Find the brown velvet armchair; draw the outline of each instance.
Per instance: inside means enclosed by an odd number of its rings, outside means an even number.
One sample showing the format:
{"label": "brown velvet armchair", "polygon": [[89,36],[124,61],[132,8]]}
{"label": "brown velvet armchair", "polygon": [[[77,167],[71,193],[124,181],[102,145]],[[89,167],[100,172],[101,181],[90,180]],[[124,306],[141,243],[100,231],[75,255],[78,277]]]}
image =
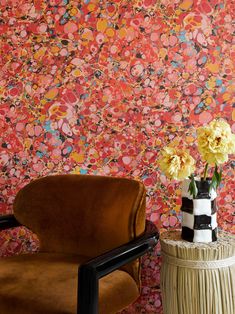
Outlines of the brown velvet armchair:
{"label": "brown velvet armchair", "polygon": [[150,231],[146,230],[145,215],[145,190],[143,184],[138,181],[122,178],[82,175],[54,175],[34,180],[17,193],[14,204],[14,215],[2,216],[0,220],[0,230],[23,225],[27,227],[37,234],[41,246],[36,254],[25,254],[0,259],[0,314],[7,314],[92,314],[96,313],[111,314],[121,310],[136,300],[140,292],[140,264],[139,257],[154,248],[158,240],[158,232],[154,228]]}

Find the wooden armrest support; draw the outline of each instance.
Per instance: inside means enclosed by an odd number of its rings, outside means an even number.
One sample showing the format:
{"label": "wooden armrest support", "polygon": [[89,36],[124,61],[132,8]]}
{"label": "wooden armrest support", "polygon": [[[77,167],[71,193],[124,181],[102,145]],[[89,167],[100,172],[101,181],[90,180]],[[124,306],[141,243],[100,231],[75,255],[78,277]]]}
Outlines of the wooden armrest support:
{"label": "wooden armrest support", "polygon": [[117,248],[111,250],[81,265],[79,269],[78,284],[78,305],[79,303],[77,314],[98,314],[98,280],[102,277],[128,263],[138,258],[148,252],[154,249],[157,243],[159,238],[159,234],[157,229],[154,224],[149,221],[146,221],[146,230],[144,234],[133,240]]}
{"label": "wooden armrest support", "polygon": [[20,224],[15,217],[13,216],[15,215],[2,215],[4,216],[0,216],[0,231],[3,230],[19,226],[21,226],[21,222]]}

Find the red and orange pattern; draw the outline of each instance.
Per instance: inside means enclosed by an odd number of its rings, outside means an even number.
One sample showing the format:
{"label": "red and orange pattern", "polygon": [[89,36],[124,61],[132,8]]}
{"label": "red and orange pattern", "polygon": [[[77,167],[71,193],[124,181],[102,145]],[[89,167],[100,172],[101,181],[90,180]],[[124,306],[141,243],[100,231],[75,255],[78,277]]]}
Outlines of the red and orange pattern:
{"label": "red and orange pattern", "polygon": [[[127,0],[98,1],[94,0],[0,0],[0,65],[0,113],[1,147],[0,153],[1,177],[0,214],[10,213],[16,192],[31,180],[41,176],[59,173],[74,173],[132,177],[143,181],[147,189],[147,216],[162,230],[180,227],[180,185],[176,182],[169,182],[159,170],[157,162],[159,150],[171,141],[182,138],[198,161],[198,169],[203,170],[195,143],[195,128],[217,117],[226,118],[235,133],[234,83],[233,78],[235,54],[232,35],[235,7],[233,1],[205,0],[139,0],[135,1]],[[160,252],[159,246],[154,253],[143,259],[143,286],[141,298],[124,313],[161,313],[161,299],[159,286]],[[231,158],[224,168],[223,183],[220,188],[218,202],[220,227],[235,233],[234,214],[235,185],[234,176],[235,160]],[[10,232],[2,232],[0,240],[0,255],[4,256],[37,250],[38,244],[36,237],[25,229],[18,228]]]}

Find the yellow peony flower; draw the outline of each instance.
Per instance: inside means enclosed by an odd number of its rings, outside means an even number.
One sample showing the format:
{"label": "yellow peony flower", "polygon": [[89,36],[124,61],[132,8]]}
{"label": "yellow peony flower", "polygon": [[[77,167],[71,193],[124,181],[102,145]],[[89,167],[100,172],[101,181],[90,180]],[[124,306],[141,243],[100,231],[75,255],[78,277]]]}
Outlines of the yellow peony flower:
{"label": "yellow peony flower", "polygon": [[198,149],[202,156],[203,160],[210,164],[222,164],[228,160],[228,154],[235,153],[235,135],[231,133],[230,125],[224,120],[220,119],[221,120],[214,120],[210,122],[208,126],[201,127],[197,129],[198,145]]}
{"label": "yellow peony flower", "polygon": [[161,155],[159,163],[160,168],[167,177],[171,179],[182,180],[189,177],[194,171],[195,169],[195,160],[192,158],[187,150],[181,150],[178,148],[169,146],[164,148],[161,152]]}

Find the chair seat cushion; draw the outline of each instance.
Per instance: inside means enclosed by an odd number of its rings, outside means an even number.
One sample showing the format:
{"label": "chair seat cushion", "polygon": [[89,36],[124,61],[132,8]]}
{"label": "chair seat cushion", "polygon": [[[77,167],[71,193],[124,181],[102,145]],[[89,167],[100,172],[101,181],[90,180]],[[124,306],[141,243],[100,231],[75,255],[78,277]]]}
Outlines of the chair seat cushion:
{"label": "chair seat cushion", "polygon": [[[75,314],[77,309],[77,274],[79,265],[89,259],[84,256],[48,253],[39,253],[31,255],[21,255],[0,259],[0,314]],[[139,295],[138,288],[133,278],[127,273],[121,270],[117,270],[99,280],[99,313],[107,314],[114,313],[124,308],[135,300]]]}

